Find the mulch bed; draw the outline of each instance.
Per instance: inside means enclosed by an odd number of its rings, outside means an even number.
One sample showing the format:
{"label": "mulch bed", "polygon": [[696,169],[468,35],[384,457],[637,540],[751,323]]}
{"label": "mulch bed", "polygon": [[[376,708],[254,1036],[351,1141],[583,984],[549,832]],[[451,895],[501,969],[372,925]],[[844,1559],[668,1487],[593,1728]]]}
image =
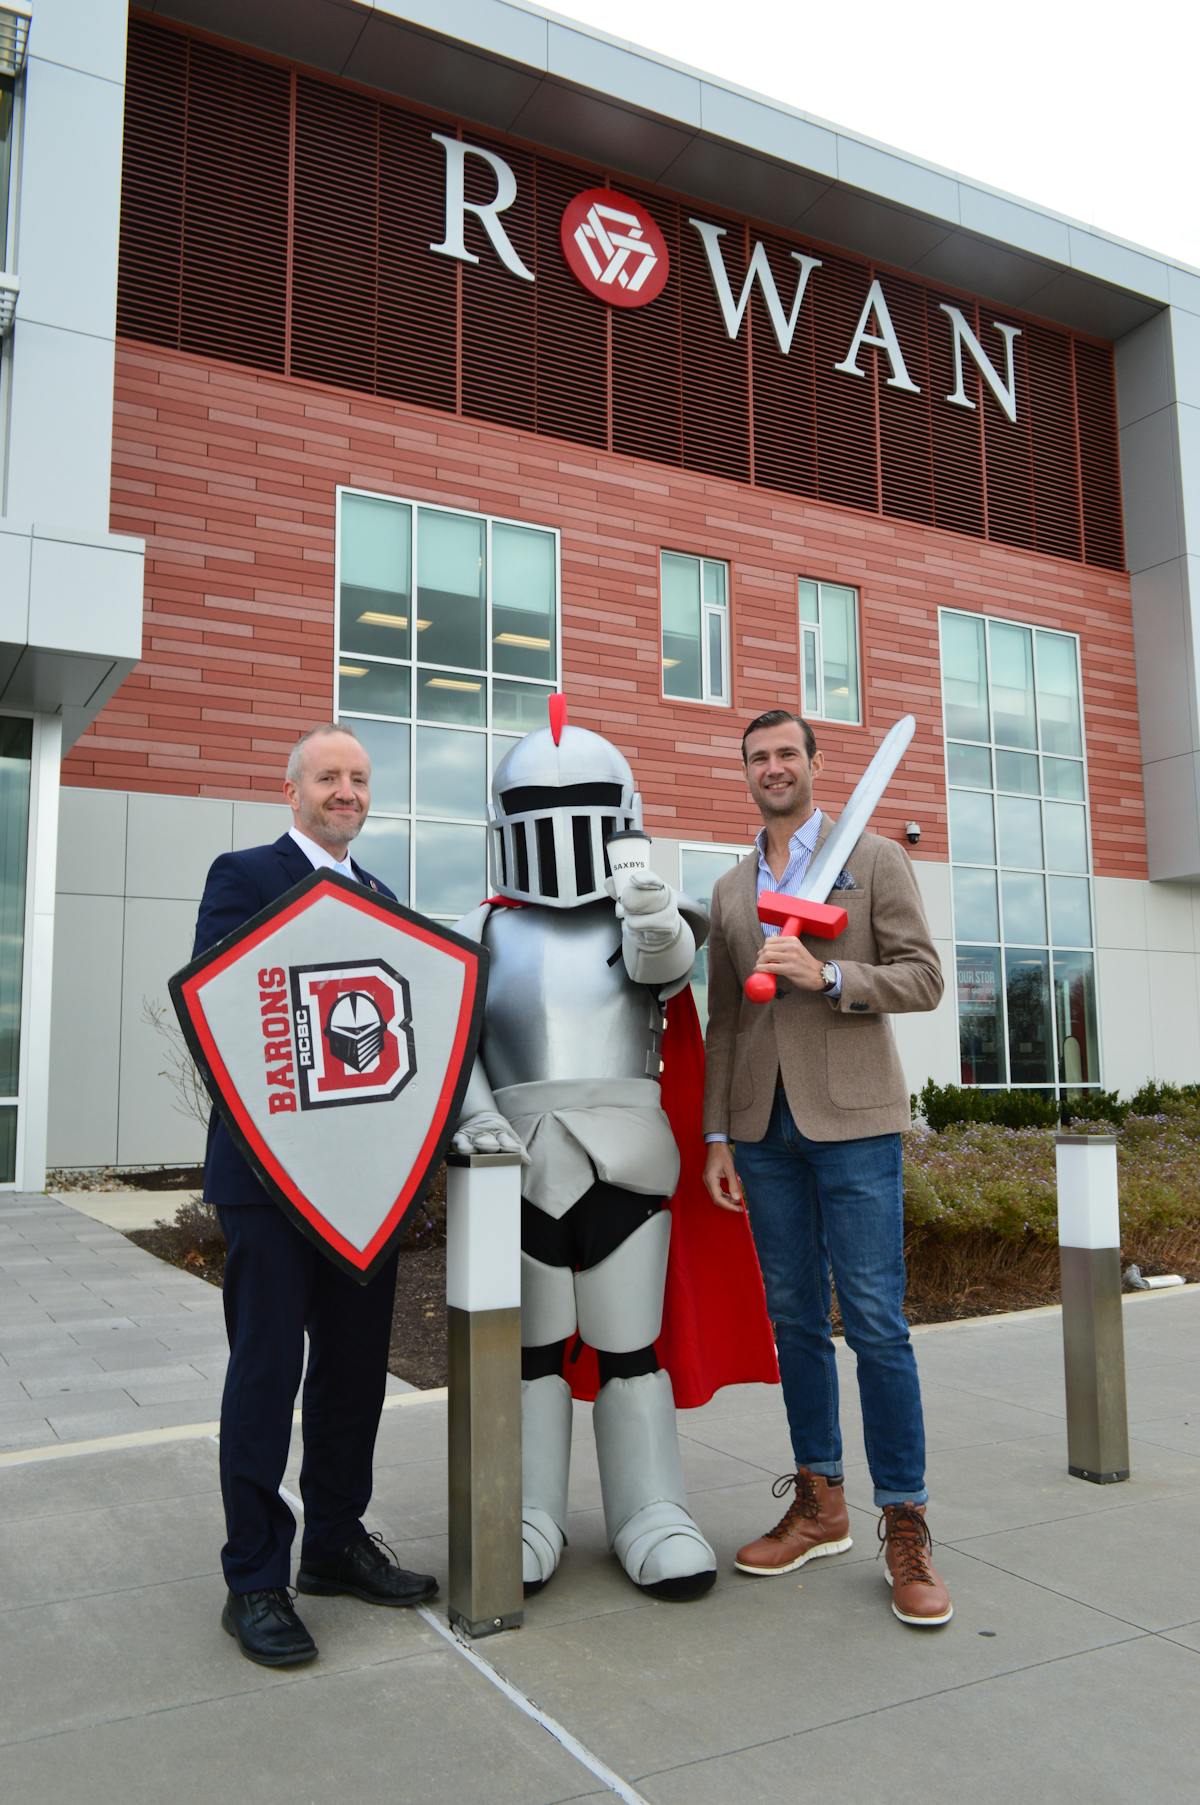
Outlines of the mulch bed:
{"label": "mulch bed", "polygon": [[[908,1271],[906,1313],[913,1324],[960,1320],[1059,1303],[1058,1249],[1032,1237],[1020,1242],[977,1231],[944,1238],[918,1227],[906,1235],[905,1254]],[[389,1357],[389,1372],[424,1390],[447,1384],[447,1342],[445,1300],[445,1167],[436,1176],[425,1202],[410,1213],[400,1251]],[[131,1231],[128,1237],[143,1248],[217,1286],[223,1281],[224,1243],[214,1210],[191,1199],[173,1208],[170,1196],[164,1196],[163,1218],[151,1229]],[[1190,1280],[1200,1277],[1200,1232],[1176,1229],[1148,1232],[1122,1252],[1122,1265],[1136,1261],[1145,1275],[1176,1271]],[[155,1173],[139,1171],[108,1174],[103,1188],[196,1189],[203,1177],[197,1168],[177,1168]],[[834,1331],[842,1327],[834,1305]]]}
{"label": "mulch bed", "polygon": [[[1058,1249],[1036,1242],[1022,1245],[979,1234],[940,1241],[918,1231],[910,1234],[905,1245],[908,1270],[907,1314],[912,1323],[951,1321],[1055,1304],[1059,1301]],[[445,1289],[444,1180],[439,1179],[424,1210],[410,1228],[400,1251],[388,1370],[423,1390],[447,1384]],[[163,1219],[152,1229],[131,1231],[128,1238],[155,1255],[219,1286],[223,1273],[224,1245],[214,1212],[190,1200],[177,1210],[173,1221]],[[1191,1263],[1179,1260],[1183,1247],[1131,1249],[1125,1257],[1139,1260],[1144,1273],[1172,1270],[1196,1277]]]}

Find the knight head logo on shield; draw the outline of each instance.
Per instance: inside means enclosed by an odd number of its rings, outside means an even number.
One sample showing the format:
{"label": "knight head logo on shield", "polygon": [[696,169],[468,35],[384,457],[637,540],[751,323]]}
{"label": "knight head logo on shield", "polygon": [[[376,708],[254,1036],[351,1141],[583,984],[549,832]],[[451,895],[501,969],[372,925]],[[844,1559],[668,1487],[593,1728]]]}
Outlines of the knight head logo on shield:
{"label": "knight head logo on shield", "polygon": [[406,979],[380,960],[368,963],[291,967],[289,977],[297,1062],[298,1095],[301,1109],[387,1100],[396,1097],[415,1074],[416,1062],[409,987]]}

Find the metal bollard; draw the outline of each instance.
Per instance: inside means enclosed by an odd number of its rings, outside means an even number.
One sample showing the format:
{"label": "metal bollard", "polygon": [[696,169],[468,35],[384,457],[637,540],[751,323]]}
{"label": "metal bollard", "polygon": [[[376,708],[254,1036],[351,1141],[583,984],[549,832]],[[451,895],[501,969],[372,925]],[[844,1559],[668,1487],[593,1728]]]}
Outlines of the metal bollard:
{"label": "metal bollard", "polygon": [[447,1246],[449,1523],[449,1620],[472,1637],[519,1627],[523,1621],[521,1526],[520,1239],[520,1159],[514,1154],[449,1155],[448,1161]]}
{"label": "metal bollard", "polygon": [[1130,1472],[1123,1333],[1116,1139],[1109,1135],[1057,1134],[1056,1159],[1069,1474],[1101,1485],[1128,1479]]}

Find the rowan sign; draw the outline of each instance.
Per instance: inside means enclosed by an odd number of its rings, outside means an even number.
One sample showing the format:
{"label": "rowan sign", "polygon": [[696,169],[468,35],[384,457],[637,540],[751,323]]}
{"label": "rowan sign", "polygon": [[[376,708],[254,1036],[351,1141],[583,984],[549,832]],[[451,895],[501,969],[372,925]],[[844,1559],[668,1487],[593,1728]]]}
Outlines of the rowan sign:
{"label": "rowan sign", "polygon": [[317,871],[171,979],[170,992],[192,1056],[235,1143],[270,1195],[335,1264],[365,1283],[391,1254],[409,1206],[421,1198],[453,1132],[475,1054],[482,1016],[487,954],[476,944],[338,874]]}
{"label": "rowan sign", "polygon": [[[564,257],[575,278],[600,301],[623,308],[646,306],[661,293],[670,272],[668,248],[656,224],[640,202],[615,190],[593,188],[576,195],[564,209],[559,232]],[[480,260],[466,245],[465,226],[468,213],[481,225],[496,256],[513,277],[530,282],[537,280],[515,248],[501,217],[519,197],[515,172],[498,152],[435,131],[430,135],[445,148],[445,236],[429,250],[471,264]],[[762,242],[754,241],[739,293],[734,295],[721,243],[728,228],[691,216],[686,224],[698,234],[727,335],[737,340],[756,284],[782,355],[789,355],[811,280],[819,280],[821,259],[796,250],[790,253],[796,268],[791,294],[781,294]],[[1002,372],[958,306],[938,303],[946,320],[953,358],[954,386],[944,398],[950,405],[975,410],[964,384],[964,356],[975,366],[1008,421],[1016,423],[1018,406],[1013,346],[1021,328],[997,320],[990,323]],[[866,377],[858,359],[864,346],[881,350],[889,364],[888,386],[917,396],[921,390],[908,371],[882,283],[877,278],[866,285],[859,317],[843,358],[832,367],[848,377]],[[467,200],[466,158],[480,160],[495,177],[495,193],[490,201]]]}

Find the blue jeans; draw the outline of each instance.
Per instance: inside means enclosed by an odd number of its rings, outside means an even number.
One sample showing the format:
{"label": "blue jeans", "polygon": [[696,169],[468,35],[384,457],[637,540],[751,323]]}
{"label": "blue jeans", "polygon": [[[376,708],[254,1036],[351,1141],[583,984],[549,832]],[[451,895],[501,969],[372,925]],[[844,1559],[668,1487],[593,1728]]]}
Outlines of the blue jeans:
{"label": "blue jeans", "polygon": [[735,1151],[776,1338],[784,1398],[796,1464],[833,1478],[843,1473],[836,1362],[830,1327],[831,1267],[849,1346],[855,1351],[867,1457],[877,1506],[902,1502],[925,1503],[924,1428],[918,1376],[904,1312],[903,1199],[900,1138],[898,1133],[836,1143],[812,1141],[799,1132],[780,1086],[763,1140],[738,1143]]}

